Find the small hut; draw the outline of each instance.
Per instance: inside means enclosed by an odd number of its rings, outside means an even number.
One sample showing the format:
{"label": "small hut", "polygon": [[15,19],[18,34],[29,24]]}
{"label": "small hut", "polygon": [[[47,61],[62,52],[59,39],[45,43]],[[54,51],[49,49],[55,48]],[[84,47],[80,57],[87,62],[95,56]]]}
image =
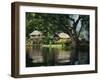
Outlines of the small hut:
{"label": "small hut", "polygon": [[29,34],[30,38],[33,42],[35,44],[40,44],[42,40],[42,36],[43,38],[42,33],[43,32],[37,30],[33,31],[33,32]]}
{"label": "small hut", "polygon": [[64,43],[68,41],[69,39],[70,41],[70,39],[69,35],[63,32],[56,34],[55,39],[57,40],[54,42],[59,43]]}
{"label": "small hut", "polygon": [[59,33],[58,36],[63,39],[69,39],[70,38],[69,35],[63,32],[61,33]]}
{"label": "small hut", "polygon": [[32,59],[32,63],[42,63],[43,62],[42,53],[41,54],[42,50],[42,46],[41,48],[42,44],[41,46],[42,42],[43,36],[41,31],[35,30],[33,32],[29,34],[31,42],[32,42],[32,48],[30,50],[30,55],[33,60]]}

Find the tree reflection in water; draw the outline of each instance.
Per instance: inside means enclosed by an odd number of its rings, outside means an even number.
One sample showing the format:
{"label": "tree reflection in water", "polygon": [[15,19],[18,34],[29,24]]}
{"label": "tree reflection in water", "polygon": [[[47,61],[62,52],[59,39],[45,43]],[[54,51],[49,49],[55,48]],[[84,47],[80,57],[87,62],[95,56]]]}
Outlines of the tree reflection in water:
{"label": "tree reflection in water", "polygon": [[57,48],[44,47],[40,47],[37,45],[33,46],[35,47],[30,48],[30,49],[26,54],[26,67],[42,66],[51,66],[66,65],[71,65],[85,64],[89,64],[89,52],[85,51],[79,51],[79,54],[77,55],[77,59],[75,63],[73,64],[72,64],[71,59],[73,55],[71,54],[72,50],[61,49]]}

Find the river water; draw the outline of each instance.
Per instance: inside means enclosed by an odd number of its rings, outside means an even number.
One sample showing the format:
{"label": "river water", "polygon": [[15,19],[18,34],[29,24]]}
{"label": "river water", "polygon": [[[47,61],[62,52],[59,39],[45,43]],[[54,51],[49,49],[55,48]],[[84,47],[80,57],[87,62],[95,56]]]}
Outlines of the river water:
{"label": "river water", "polygon": [[[30,48],[26,54],[26,67],[30,67],[41,66],[53,66],[68,65],[72,65],[71,62],[70,58],[71,56],[71,49],[67,50],[69,49],[61,49],[57,48],[43,47],[38,47],[40,46],[36,47],[38,46]],[[89,64],[89,52],[87,51],[79,51],[78,58],[78,59],[75,63],[74,65],[85,64]]]}

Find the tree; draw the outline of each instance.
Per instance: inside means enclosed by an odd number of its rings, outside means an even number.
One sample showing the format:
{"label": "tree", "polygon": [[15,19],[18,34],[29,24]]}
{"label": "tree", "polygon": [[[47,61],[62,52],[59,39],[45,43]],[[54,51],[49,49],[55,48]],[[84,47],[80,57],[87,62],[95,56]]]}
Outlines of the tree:
{"label": "tree", "polygon": [[[79,60],[78,59],[78,52],[79,54],[78,50],[79,52],[80,42],[79,38],[81,33],[81,32],[85,30],[86,31],[88,32],[88,37],[89,35],[89,16],[83,15],[71,15],[67,16],[67,18],[69,21],[70,19],[69,24],[68,26],[64,25],[67,24],[62,22],[64,26],[63,27],[66,33],[69,34],[70,37],[72,41],[72,54],[71,52],[72,56],[71,54],[71,60],[72,64],[75,64],[75,61]],[[80,29],[78,25],[78,24],[81,23],[80,25]],[[79,28],[79,30],[76,29]]]}

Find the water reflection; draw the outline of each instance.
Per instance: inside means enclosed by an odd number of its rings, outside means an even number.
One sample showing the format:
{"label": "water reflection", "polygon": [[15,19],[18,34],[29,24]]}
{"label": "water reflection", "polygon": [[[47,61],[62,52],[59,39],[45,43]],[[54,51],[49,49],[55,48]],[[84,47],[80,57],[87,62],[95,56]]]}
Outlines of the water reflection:
{"label": "water reflection", "polygon": [[[42,66],[49,66],[64,65],[71,65],[71,59],[70,61],[71,55],[71,50],[62,49],[56,48],[45,47],[41,47],[37,45],[36,45],[31,48],[29,48],[29,50],[26,55],[26,67]],[[78,60],[74,63],[77,64],[89,64],[89,53],[88,52],[80,51],[79,50]]]}

